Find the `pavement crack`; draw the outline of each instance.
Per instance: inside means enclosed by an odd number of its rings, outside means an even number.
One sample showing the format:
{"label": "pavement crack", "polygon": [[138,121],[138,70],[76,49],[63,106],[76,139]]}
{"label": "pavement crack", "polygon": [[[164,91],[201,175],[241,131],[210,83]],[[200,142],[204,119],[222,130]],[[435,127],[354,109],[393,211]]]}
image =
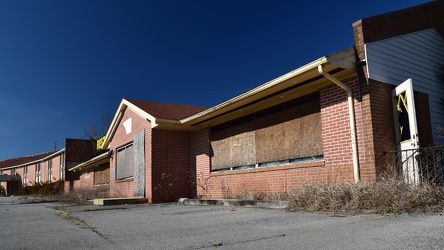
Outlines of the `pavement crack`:
{"label": "pavement crack", "polygon": [[89,229],[93,232],[100,236],[102,238],[108,241],[110,240],[102,234],[95,228],[89,225],[83,220],[77,217],[73,216],[70,215],[67,211],[61,210],[57,210],[56,214],[63,219],[70,221],[73,221],[75,225],[76,225],[83,229]]}
{"label": "pavement crack", "polygon": [[380,215],[375,217],[369,218],[353,221],[348,222],[329,225],[322,227],[305,229],[298,231],[290,231],[285,233],[267,236],[260,237],[249,239],[237,241],[227,242],[218,242],[216,243],[208,242],[209,244],[198,246],[191,246],[187,249],[202,249],[222,246],[233,245],[241,244],[246,243],[270,239],[295,235],[312,232],[336,228],[354,224],[362,223],[370,221],[379,220],[390,216],[390,214]]}

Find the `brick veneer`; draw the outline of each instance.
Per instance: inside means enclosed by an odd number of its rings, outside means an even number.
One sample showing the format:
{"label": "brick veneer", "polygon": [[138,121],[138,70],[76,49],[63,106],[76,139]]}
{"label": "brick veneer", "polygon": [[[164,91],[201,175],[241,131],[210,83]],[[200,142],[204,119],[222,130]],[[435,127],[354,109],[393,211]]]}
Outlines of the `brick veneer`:
{"label": "brick veneer", "polygon": [[175,201],[179,198],[184,197],[190,197],[190,180],[189,176],[190,172],[190,136],[188,132],[153,129],[152,134],[152,202],[158,203]]}
{"label": "brick veneer", "polygon": [[424,147],[433,146],[433,137],[432,124],[430,114],[430,107],[429,98],[427,94],[419,92],[415,92],[415,106],[417,118],[418,124],[418,130],[420,146]]}
{"label": "brick veneer", "polygon": [[[152,199],[151,186],[151,137],[151,126],[150,122],[144,119],[128,108],[124,112],[124,113],[115,133],[111,143],[110,144],[110,149],[113,153],[113,156],[110,160],[110,195],[114,197],[134,197],[134,184],[132,178],[121,180],[116,180],[115,174],[116,158],[117,153],[116,149],[134,141],[134,134],[142,130],[145,130],[145,150],[146,180],[146,197],[150,200]],[[128,135],[122,123],[130,118],[132,119],[132,127],[131,131]]]}
{"label": "brick veneer", "polygon": [[[279,166],[211,173],[211,150],[209,140],[209,130],[205,129],[195,133],[191,137],[191,166],[196,174],[196,188],[195,193],[197,197],[218,198],[230,196],[235,196],[244,192],[271,193],[286,192],[299,187],[306,183],[331,184],[354,181],[351,139],[347,98],[346,92],[338,86],[332,84],[320,90],[321,114],[324,161],[296,164],[290,164]],[[382,123],[381,119],[385,120],[384,124],[391,129],[387,130],[393,133],[393,119],[391,115],[390,89],[385,86],[385,96],[378,93],[379,88],[361,90],[362,86],[357,77],[342,81],[353,90],[354,98],[354,103],[360,167],[360,176],[363,181],[371,181],[376,179],[377,173],[373,152],[375,143],[372,137],[375,133],[373,123]],[[389,111],[387,117],[379,115],[380,110]],[[377,109],[374,120],[372,118],[372,106]],[[377,95],[372,104],[370,96],[371,92]],[[379,135],[379,130],[375,132]]]}
{"label": "brick veneer", "polygon": [[[362,109],[363,135],[366,139],[363,145],[360,141],[360,146],[365,148],[363,162],[360,157],[361,168],[367,165],[375,167],[377,177],[385,175],[387,173],[391,174],[395,171],[393,159],[386,153],[396,149],[393,113],[392,107],[391,94],[392,86],[368,78],[367,69],[365,63],[365,44],[425,29],[434,27],[444,36],[444,13],[442,10],[444,7],[443,1],[434,1],[425,4],[406,9],[400,10],[362,19],[353,24],[355,48],[357,53],[357,59],[358,63],[356,68],[359,78],[362,101]],[[429,145],[432,141],[429,103],[426,94],[416,93],[416,108],[420,110],[417,114],[417,119],[422,122],[419,126],[419,132],[422,145]]]}

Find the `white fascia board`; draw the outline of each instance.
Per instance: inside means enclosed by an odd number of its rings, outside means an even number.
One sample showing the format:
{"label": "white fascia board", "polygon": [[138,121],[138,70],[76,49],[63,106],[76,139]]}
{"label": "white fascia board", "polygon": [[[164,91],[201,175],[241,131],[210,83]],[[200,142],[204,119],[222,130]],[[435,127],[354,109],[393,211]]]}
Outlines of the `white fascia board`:
{"label": "white fascia board", "polygon": [[138,107],[130,102],[124,99],[124,101],[125,105],[129,108],[135,113],[141,117],[151,122],[151,128],[153,128],[157,126],[158,125],[156,122],[156,118]]}
{"label": "white fascia board", "polygon": [[[109,144],[117,128],[119,122],[123,115],[123,112],[128,108],[141,117],[149,121],[151,125],[151,128],[158,126],[157,121],[158,119],[141,109],[132,103],[125,99],[122,99],[122,100],[118,108],[105,136],[105,138],[101,146],[102,149],[109,149]],[[166,120],[162,119],[163,122],[171,122],[168,120]]]}
{"label": "white fascia board", "polygon": [[124,99],[122,99],[111,123],[108,129],[102,144],[101,147],[103,149],[108,149],[109,147],[109,143],[116,129],[115,126],[117,126],[120,121],[122,114],[122,112],[126,109],[127,105],[123,102],[125,101],[128,102]]}
{"label": "white fascia board", "polygon": [[109,151],[106,152],[101,154],[85,162],[81,163],[70,169],[68,170],[71,171],[76,171],[80,169],[89,165],[91,165],[99,161],[107,158],[109,153]]}
{"label": "white fascia board", "polygon": [[332,54],[328,56],[327,57],[329,64],[337,66],[341,68],[351,70],[355,70],[356,68],[356,62],[355,49],[356,48],[352,47]]}
{"label": "white fascia board", "polygon": [[283,75],[272,80],[253,89],[235,97],[217,105],[196,114],[180,120],[180,124],[183,124],[207,115],[218,110],[226,107],[233,104],[259,93],[265,90],[281,83],[289,79],[309,71],[315,69],[320,65],[328,63],[328,58],[324,56],[324,57],[318,59],[310,63],[303,66]]}

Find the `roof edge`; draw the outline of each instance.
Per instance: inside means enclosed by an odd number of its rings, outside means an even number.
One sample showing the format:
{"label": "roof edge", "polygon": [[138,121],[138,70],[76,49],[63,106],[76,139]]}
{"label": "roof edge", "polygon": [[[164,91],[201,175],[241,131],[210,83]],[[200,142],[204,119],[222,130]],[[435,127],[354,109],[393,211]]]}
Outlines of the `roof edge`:
{"label": "roof edge", "polygon": [[235,97],[203,111],[188,117],[180,120],[181,124],[187,123],[221,109],[245,99],[273,86],[277,85],[282,82],[296,76],[317,68],[320,64],[321,65],[325,64],[329,62],[329,60],[327,56],[324,56],[303,66],[296,69],[276,78],[261,85],[253,89]]}
{"label": "roof edge", "polygon": [[93,167],[100,162],[109,158],[108,156],[110,153],[110,151],[107,151],[89,160],[79,164],[74,167],[73,167],[67,171],[72,171],[74,172],[78,170],[85,170]]}
{"label": "roof edge", "polygon": [[55,152],[52,154],[40,159],[25,163],[8,167],[2,168],[0,169],[2,170],[6,170],[15,168],[25,166],[31,164],[32,164],[46,160],[56,155],[63,153],[65,150],[65,148],[64,148],[60,150]]}

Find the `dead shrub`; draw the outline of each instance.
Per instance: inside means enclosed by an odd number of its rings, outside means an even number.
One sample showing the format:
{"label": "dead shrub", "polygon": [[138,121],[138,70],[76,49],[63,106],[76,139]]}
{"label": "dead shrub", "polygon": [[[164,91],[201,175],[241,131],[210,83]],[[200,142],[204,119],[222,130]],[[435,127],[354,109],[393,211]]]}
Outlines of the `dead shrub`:
{"label": "dead shrub", "polygon": [[0,185],[0,196],[6,196],[6,191],[4,187]]}
{"label": "dead shrub", "polygon": [[60,181],[42,183],[38,183],[34,185],[30,186],[26,186],[20,189],[13,194],[17,196],[28,195],[56,195],[62,193],[63,193],[64,186],[64,182],[62,180],[58,180]]}
{"label": "dead shrub", "polygon": [[109,186],[105,185],[103,186],[99,186],[92,188],[87,188],[79,189],[65,193],[63,193],[58,196],[58,200],[68,203],[81,204],[86,202],[89,200],[93,200],[99,198],[106,198],[110,197],[109,190]]}
{"label": "dead shrub", "polygon": [[247,200],[288,200],[290,196],[287,192],[283,191],[284,192],[265,192],[254,190],[247,188],[243,188],[238,194],[234,195],[231,196],[236,199]]}
{"label": "dead shrub", "polygon": [[346,212],[369,211],[379,213],[389,213],[419,211],[429,211],[444,208],[444,188],[439,186],[425,183],[417,186],[405,184],[400,178],[382,178],[376,182],[347,183],[335,185],[324,185],[306,184],[299,190],[295,190],[289,199],[289,204],[287,209],[290,211],[316,211],[339,212]]}

